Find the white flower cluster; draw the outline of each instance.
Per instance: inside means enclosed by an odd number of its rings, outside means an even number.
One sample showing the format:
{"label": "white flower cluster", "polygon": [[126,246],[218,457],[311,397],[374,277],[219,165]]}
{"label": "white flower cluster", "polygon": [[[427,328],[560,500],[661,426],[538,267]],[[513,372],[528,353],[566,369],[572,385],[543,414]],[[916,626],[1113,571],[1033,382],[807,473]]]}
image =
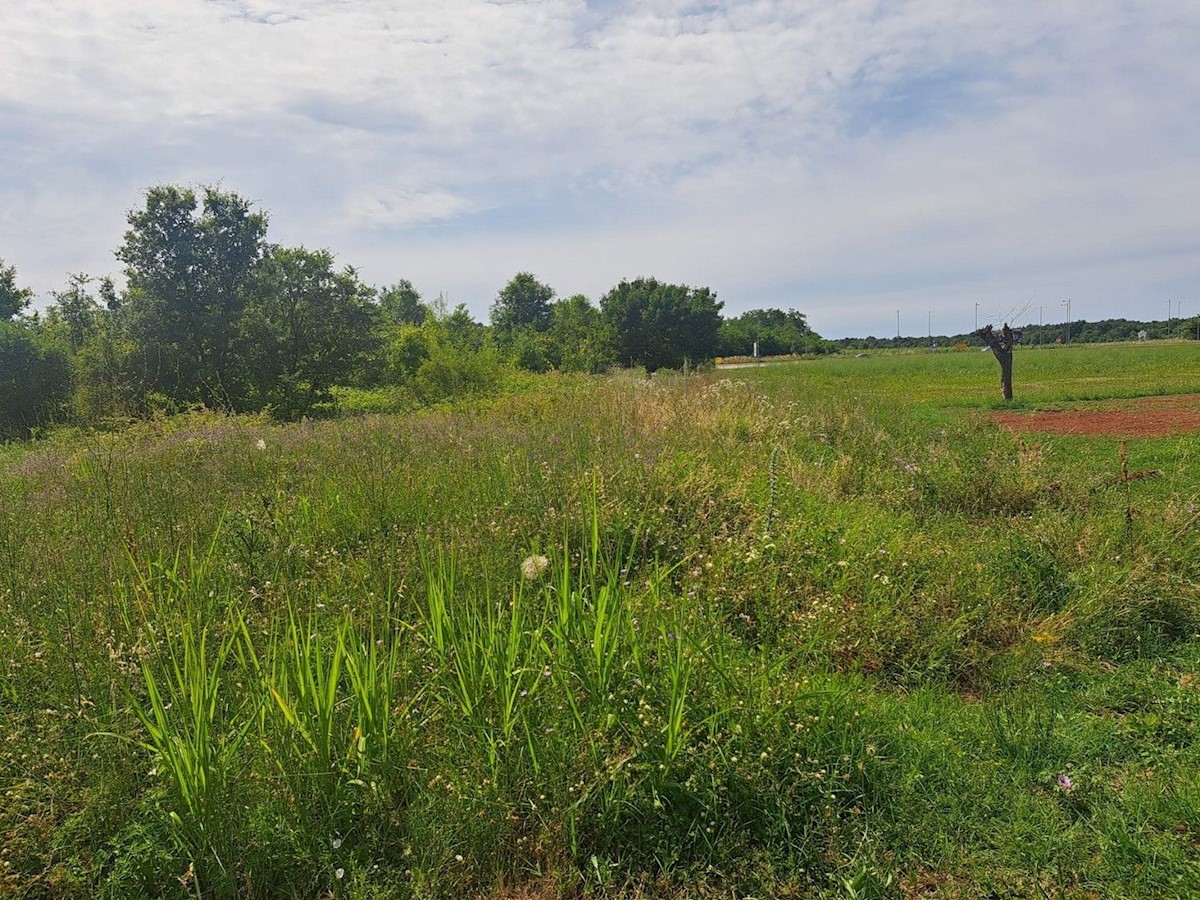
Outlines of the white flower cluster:
{"label": "white flower cluster", "polygon": [[549,567],[549,561],[547,557],[543,555],[531,555],[524,560],[521,565],[522,576],[529,581],[537,580]]}

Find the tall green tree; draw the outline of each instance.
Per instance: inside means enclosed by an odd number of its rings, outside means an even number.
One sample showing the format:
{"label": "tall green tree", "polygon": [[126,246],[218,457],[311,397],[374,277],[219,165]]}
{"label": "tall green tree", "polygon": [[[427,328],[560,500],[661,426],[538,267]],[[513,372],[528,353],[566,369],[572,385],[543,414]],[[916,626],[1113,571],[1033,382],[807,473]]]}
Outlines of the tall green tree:
{"label": "tall green tree", "polygon": [[563,371],[601,372],[612,363],[611,346],[600,311],[585,295],[577,294],[558,301],[553,305],[552,322],[548,333],[551,340],[551,350],[554,366]]}
{"label": "tall green tree", "polygon": [[627,366],[642,365],[650,372],[660,368],[681,368],[687,361],[693,365],[713,358],[718,352],[721,303],[710,289],[662,283],[653,278],[638,278],[631,282],[624,280],[601,298],[600,304],[603,322],[609,327],[618,362]]}
{"label": "tall green tree", "polygon": [[334,269],[334,257],[326,250],[271,247],[259,270],[242,325],[242,349],[250,368],[251,406],[272,408],[283,417],[294,417],[331,398],[330,388],[353,381],[377,345],[373,291],[361,282],[353,268]]}
{"label": "tall green tree", "polygon": [[459,303],[452,311],[436,316],[434,323],[442,341],[456,351],[476,353],[483,349],[487,336],[486,327],[472,317],[465,303]]}
{"label": "tall green tree", "polygon": [[552,320],[552,302],[555,296],[553,288],[540,282],[531,272],[520,272],[511,279],[498,294],[490,310],[490,319],[498,345],[504,347],[511,343],[516,332],[527,328],[540,332],[548,331]]}
{"label": "tall green tree", "polygon": [[193,190],[165,184],[148,190],[144,209],[129,212],[129,228],[117,256],[126,266],[131,334],[152,383],[148,386],[178,402],[200,402],[220,407],[240,407],[245,389],[245,369],[235,352],[235,340],[250,286],[265,252],[266,214],[252,211],[249,202],[235,194],[206,186],[200,199]]}
{"label": "tall green tree", "polygon": [[420,325],[424,323],[429,314],[428,308],[423,302],[420,294],[409,280],[403,279],[395,284],[384,288],[379,293],[379,303],[386,325]]}
{"label": "tall green tree", "polygon": [[720,327],[720,355],[751,355],[756,342],[759,346],[759,353],[763,356],[805,352],[820,345],[820,339],[809,326],[805,315],[793,309],[786,311],[774,308],[747,311],[736,317],[724,320]]}
{"label": "tall green tree", "polygon": [[0,259],[0,322],[6,322],[11,320],[26,307],[32,298],[33,292],[27,288],[18,288],[16,281],[16,269],[12,266],[6,266],[3,259]]}
{"label": "tall green tree", "polygon": [[98,330],[102,316],[105,312],[88,288],[93,278],[82,273],[70,275],[67,289],[53,292],[54,303],[46,310],[43,329],[59,338],[73,353],[77,353],[86,341]]}

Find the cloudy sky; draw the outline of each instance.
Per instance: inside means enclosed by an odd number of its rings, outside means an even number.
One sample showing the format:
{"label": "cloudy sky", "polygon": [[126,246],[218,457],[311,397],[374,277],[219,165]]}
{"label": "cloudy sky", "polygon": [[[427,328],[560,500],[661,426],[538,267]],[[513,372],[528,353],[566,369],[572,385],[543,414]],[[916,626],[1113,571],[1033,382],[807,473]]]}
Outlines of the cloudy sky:
{"label": "cloudy sky", "polygon": [[114,273],[127,213],[154,184],[223,185],[269,211],[273,241],[330,249],[375,285],[409,277],[427,297],[442,292],[483,319],[496,292],[516,271],[531,270],[564,296],[581,291],[595,300],[621,278],[642,275],[714,288],[730,313],[766,306],[800,309],[824,336],[896,333],[947,332],[1001,319],[1061,321],[1067,296],[1075,318],[1165,318],[1172,298],[1187,316],[1200,312],[1200,7],[1188,0],[774,0],[719,3],[643,0],[3,0],[0,34],[0,255],[41,295],[64,286],[68,272]]}

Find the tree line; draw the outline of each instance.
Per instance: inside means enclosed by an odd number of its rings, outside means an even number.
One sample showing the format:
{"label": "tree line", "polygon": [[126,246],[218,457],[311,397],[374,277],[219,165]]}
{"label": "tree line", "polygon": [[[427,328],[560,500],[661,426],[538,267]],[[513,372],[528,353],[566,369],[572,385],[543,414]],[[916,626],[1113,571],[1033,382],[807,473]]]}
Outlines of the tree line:
{"label": "tree line", "polygon": [[[1143,332],[1148,340],[1177,339],[1200,340],[1200,315],[1168,320],[1134,320],[1115,318],[1094,321],[1080,320],[1048,324],[1027,324],[1022,326],[1021,346],[1043,346],[1073,344],[1129,342],[1138,340]],[[975,332],[949,335],[882,337],[871,336],[834,339],[829,343],[839,351],[882,349],[929,349],[932,344],[941,349],[953,348],[958,345],[979,346]]]}
{"label": "tree line", "polygon": [[16,269],[0,259],[0,438],[27,435],[37,426],[58,421],[94,423],[201,406],[231,411],[266,411],[286,420],[315,412],[330,404],[335,387],[404,387],[418,403],[491,391],[506,370],[602,372],[616,365],[653,370],[701,365],[720,355],[749,355],[757,341],[760,354],[827,352],[831,347],[810,329],[803,313],[766,308],[724,319],[723,304],[709,288],[665,283],[648,276],[620,282],[594,303],[581,293],[562,298],[530,272],[519,272],[496,294],[487,324],[475,321],[463,303],[451,309],[443,296],[425,299],[407,279],[383,286],[366,285],[352,266],[338,266],[331,251],[279,245],[268,240],[268,217],[235,193],[211,187],[198,190],[166,184],[147,190],[143,207],[128,212],[128,228],[115,255],[123,267],[125,287],[118,291],[112,279],[73,274],[44,310],[31,313],[32,291],[20,286]]}

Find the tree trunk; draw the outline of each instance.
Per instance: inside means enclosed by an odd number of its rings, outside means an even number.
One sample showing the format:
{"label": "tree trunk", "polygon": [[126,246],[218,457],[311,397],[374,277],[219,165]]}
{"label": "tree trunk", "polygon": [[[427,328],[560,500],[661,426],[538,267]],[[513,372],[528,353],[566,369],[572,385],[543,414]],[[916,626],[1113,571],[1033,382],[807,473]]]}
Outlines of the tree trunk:
{"label": "tree trunk", "polygon": [[1000,332],[995,332],[991,324],[977,331],[973,334],[983,340],[992,351],[1001,367],[1001,376],[1000,380],[1002,396],[1006,402],[1010,402],[1013,396],[1012,383],[1013,348],[1020,339],[1022,331],[1011,329],[1006,322]]}
{"label": "tree trunk", "polygon": [[1011,401],[1013,396],[1012,383],[1012,350],[1010,349],[1005,352],[994,352],[1000,364],[1001,370],[1000,380],[1002,396],[1005,401]]}

